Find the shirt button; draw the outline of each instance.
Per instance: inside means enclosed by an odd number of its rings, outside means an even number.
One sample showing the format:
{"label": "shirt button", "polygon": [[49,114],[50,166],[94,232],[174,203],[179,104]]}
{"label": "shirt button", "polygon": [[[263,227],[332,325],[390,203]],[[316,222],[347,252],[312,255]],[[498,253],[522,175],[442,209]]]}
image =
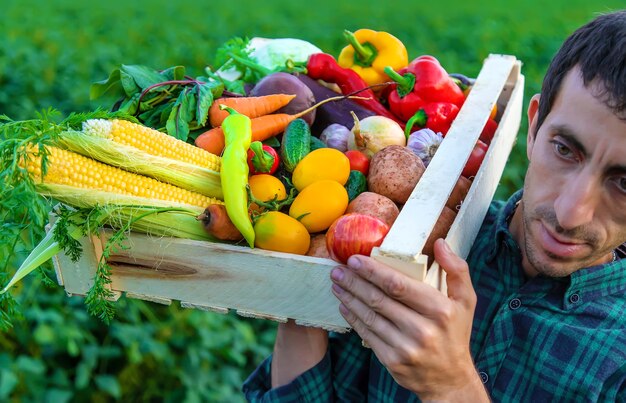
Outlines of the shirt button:
{"label": "shirt button", "polygon": [[480,373],[479,371],[479,375],[483,384],[487,383],[489,378],[487,373],[481,371]]}
{"label": "shirt button", "polygon": [[513,298],[515,299],[510,300],[509,305],[510,309],[515,310],[521,307],[521,300],[517,298]]}
{"label": "shirt button", "polygon": [[575,293],[571,295],[570,295],[569,299],[570,303],[575,304],[579,302],[580,300],[579,294]]}

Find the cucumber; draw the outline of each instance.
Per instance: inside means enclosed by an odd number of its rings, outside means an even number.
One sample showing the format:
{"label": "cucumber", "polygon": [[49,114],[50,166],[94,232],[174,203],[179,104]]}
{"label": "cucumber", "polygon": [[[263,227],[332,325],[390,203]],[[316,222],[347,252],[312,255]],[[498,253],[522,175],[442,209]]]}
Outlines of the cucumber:
{"label": "cucumber", "polygon": [[323,141],[318,138],[314,136],[311,136],[310,141],[310,151],[312,151],[321,148],[326,148],[328,147]]}
{"label": "cucumber", "polygon": [[347,190],[349,201],[351,201],[355,198],[360,194],[367,191],[367,181],[366,177],[362,172],[355,170],[351,170],[347,181],[344,186]]}
{"label": "cucumber", "polygon": [[281,159],[285,168],[288,172],[293,172],[297,163],[310,152],[311,131],[309,125],[301,117],[293,121],[288,125],[283,134],[280,152]]}

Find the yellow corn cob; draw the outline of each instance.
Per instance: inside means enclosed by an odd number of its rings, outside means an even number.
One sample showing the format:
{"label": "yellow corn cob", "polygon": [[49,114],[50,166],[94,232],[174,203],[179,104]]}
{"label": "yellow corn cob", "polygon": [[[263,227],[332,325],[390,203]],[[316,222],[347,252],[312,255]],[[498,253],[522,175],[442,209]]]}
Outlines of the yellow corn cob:
{"label": "yellow corn cob", "polygon": [[162,182],[171,184],[181,188],[219,199],[223,199],[223,193],[221,187],[220,172],[181,161],[150,154],[135,147],[122,144],[97,134],[73,131],[63,131],[55,141],[54,146],[80,154],[111,166],[117,167],[130,172],[150,177]]}
{"label": "yellow corn cob", "polygon": [[154,179],[122,170],[99,162],[87,157],[55,147],[47,147],[49,152],[46,176],[41,181],[41,157],[30,158],[26,166],[27,171],[33,176],[36,182],[40,181],[44,184],[51,184],[66,185],[80,188],[103,191],[111,193],[159,200],[195,206],[205,208],[211,204],[224,204],[221,201],[165,183],[160,182]]}
{"label": "yellow corn cob", "polygon": [[209,169],[218,172],[220,171],[220,157],[200,148],[177,139],[167,134],[139,124],[124,120],[91,119],[83,123],[83,131],[88,134],[108,138],[118,143],[134,147],[152,155],[173,159]]}

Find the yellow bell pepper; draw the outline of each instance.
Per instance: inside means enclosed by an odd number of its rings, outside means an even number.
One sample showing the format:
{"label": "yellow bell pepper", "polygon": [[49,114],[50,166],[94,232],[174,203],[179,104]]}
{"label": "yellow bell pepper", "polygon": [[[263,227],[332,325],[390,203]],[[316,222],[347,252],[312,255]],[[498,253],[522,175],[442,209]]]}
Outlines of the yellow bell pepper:
{"label": "yellow bell pepper", "polygon": [[[408,54],[405,46],[398,38],[386,32],[370,30],[371,29],[360,29],[353,33],[347,30],[344,31],[344,36],[350,44],[343,48],[338,58],[338,64],[342,67],[351,69],[358,73],[361,78],[370,86],[390,81],[390,79],[384,71],[385,66],[390,66],[396,71],[408,65]],[[379,91],[383,88],[374,88],[375,91]]]}

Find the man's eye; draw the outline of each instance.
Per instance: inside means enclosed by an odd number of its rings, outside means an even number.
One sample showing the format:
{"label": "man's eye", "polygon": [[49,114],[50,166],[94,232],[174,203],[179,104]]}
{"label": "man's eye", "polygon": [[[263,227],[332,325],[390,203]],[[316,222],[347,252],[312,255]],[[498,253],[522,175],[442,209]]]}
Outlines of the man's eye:
{"label": "man's eye", "polygon": [[617,185],[620,190],[621,191],[625,193],[626,193],[626,177],[622,177],[617,179]]}
{"label": "man's eye", "polygon": [[568,157],[572,154],[570,149],[566,146],[560,142],[556,141],[552,141],[554,148],[555,152],[560,156],[564,157]]}

